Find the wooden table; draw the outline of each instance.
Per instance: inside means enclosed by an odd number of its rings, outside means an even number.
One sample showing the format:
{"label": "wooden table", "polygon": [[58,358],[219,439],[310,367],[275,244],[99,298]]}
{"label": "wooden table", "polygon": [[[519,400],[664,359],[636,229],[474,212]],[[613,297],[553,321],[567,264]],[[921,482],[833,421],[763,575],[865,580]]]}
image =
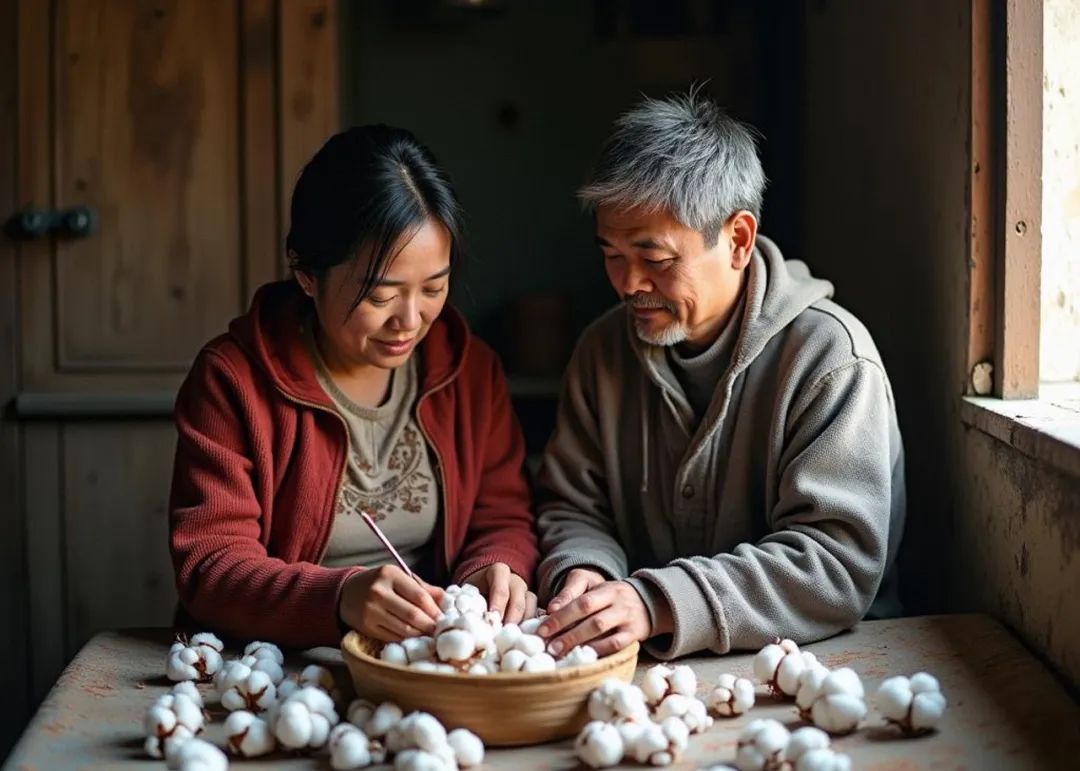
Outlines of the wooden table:
{"label": "wooden table", "polygon": [[[928,671],[938,676],[950,704],[939,733],[916,739],[904,739],[871,711],[857,733],[833,742],[851,755],[855,769],[910,771],[917,769],[1080,769],[1080,707],[1051,674],[1000,625],[986,616],[959,615],[867,622],[831,640],[808,646],[828,667],[850,666],[860,674],[871,693],[886,676]],[[165,631],[103,633],[88,643],[59,679],[4,767],[12,769],[121,768],[164,769],[164,763],[143,756],[142,716],[154,697],[170,688],[163,676],[169,634]],[[762,696],[748,716],[717,721],[707,733],[692,738],[689,751],[674,768],[690,769],[733,760],[737,734],[750,718],[773,717],[792,726],[799,724],[792,704]],[[575,769],[571,740],[543,746],[489,751],[484,767],[494,769]],[[686,660],[698,673],[701,694],[723,672],[750,676],[751,655],[696,656]],[[239,769],[329,769],[325,754],[309,757],[283,757],[234,763]],[[292,665],[312,660],[332,666],[343,682],[348,680],[337,650],[316,648],[296,657]],[[209,739],[223,745],[222,719],[218,718],[207,730]],[[641,661],[637,678],[651,662]]]}

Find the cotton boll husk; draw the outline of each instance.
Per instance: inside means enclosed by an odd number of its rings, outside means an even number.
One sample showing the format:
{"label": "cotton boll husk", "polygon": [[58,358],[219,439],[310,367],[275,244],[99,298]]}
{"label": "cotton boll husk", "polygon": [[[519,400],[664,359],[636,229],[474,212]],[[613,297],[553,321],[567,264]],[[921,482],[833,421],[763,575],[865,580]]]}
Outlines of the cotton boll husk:
{"label": "cotton boll husk", "polygon": [[404,646],[399,643],[391,642],[384,645],[379,655],[380,660],[390,663],[405,666],[410,662]]}
{"label": "cotton boll husk", "polygon": [[789,762],[796,762],[802,755],[811,750],[828,748],[830,744],[829,735],[820,729],[812,727],[804,727],[792,732],[786,748],[785,756]]}
{"label": "cotton boll husk", "polygon": [[514,645],[514,649],[525,653],[527,657],[531,657],[545,651],[546,643],[544,639],[536,635],[523,633],[516,641]]}
{"label": "cotton boll husk", "polygon": [[535,673],[548,672],[556,670],[556,661],[551,655],[545,652],[541,652],[528,658],[521,671]]}
{"label": "cotton boll husk", "polygon": [[218,747],[206,741],[192,738],[186,741],[172,749],[166,756],[167,768],[176,771],[225,771],[228,767],[228,758]]}
{"label": "cotton boll husk", "polygon": [[225,721],[225,731],[228,741],[228,747],[233,753],[247,758],[260,756],[273,752],[276,748],[276,739],[269,725],[263,720],[250,712],[241,710],[232,712]]}
{"label": "cotton boll husk", "polygon": [[794,771],[851,771],[851,759],[845,754],[837,753],[830,749],[812,749],[803,754],[794,765]]}
{"label": "cotton boll husk", "polygon": [[811,718],[815,725],[834,735],[841,735],[853,732],[867,712],[866,704],[859,698],[848,694],[838,693],[823,696],[816,700],[811,709]]}
{"label": "cotton boll husk", "polygon": [[889,678],[882,682],[874,698],[874,706],[886,719],[896,722],[905,720],[914,695],[910,687],[910,680],[906,677],[898,676]]}
{"label": "cotton boll husk", "polygon": [[204,707],[204,700],[201,693],[193,681],[181,681],[174,686],[171,691],[172,696],[183,695],[190,699],[200,708]]}
{"label": "cotton boll husk", "polygon": [[600,721],[592,721],[584,727],[575,742],[575,752],[580,761],[592,768],[604,768],[616,765],[621,762],[624,752],[622,738],[617,728],[611,724]]}
{"label": "cotton boll husk", "polygon": [[362,731],[347,723],[337,725],[331,732],[328,740],[331,767],[337,771],[351,771],[369,766],[373,761],[370,742],[368,738]]}
{"label": "cotton boll husk", "polygon": [[504,654],[500,663],[500,669],[504,672],[514,672],[521,671],[529,658],[527,654],[515,648],[508,651]]}
{"label": "cotton boll husk", "polygon": [[483,761],[485,750],[482,740],[475,734],[465,728],[459,728],[450,732],[447,736],[447,742],[453,750],[458,765],[464,768],[480,765]]}
{"label": "cotton boll husk", "polygon": [[915,732],[927,731],[935,728],[942,717],[947,706],[947,701],[942,693],[935,691],[926,691],[915,694],[911,707],[910,724],[911,730]]}
{"label": "cotton boll husk", "polygon": [[403,718],[403,712],[399,706],[391,702],[384,702],[377,707],[365,726],[365,732],[372,738],[381,738],[387,735],[391,728],[400,722]]}
{"label": "cotton boll husk", "polygon": [[403,639],[402,644],[409,662],[423,661],[432,659],[435,655],[436,645],[434,636],[422,636]]}

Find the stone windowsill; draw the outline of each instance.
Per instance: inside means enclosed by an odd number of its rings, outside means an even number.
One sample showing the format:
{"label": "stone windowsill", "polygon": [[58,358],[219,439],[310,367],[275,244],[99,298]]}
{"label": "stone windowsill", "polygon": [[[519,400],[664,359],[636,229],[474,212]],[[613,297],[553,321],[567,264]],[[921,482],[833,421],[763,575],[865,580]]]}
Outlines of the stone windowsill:
{"label": "stone windowsill", "polygon": [[965,424],[984,432],[1024,454],[1069,475],[1080,478],[1080,383],[1043,385],[1040,391],[1040,398],[1031,400],[1004,400],[986,397],[964,397],[961,407],[961,417]]}

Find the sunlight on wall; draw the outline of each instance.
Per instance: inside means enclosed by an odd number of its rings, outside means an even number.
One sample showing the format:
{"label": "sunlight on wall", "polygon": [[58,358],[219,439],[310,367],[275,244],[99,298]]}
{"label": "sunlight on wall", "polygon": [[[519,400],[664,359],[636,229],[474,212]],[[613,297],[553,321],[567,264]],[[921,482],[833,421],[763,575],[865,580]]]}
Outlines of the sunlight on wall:
{"label": "sunlight on wall", "polygon": [[1053,382],[1080,380],[1080,48],[1074,42],[1080,38],[1080,4],[1073,0],[1046,0],[1044,8],[1043,207],[1043,251],[1041,305],[1040,374],[1042,381]]}

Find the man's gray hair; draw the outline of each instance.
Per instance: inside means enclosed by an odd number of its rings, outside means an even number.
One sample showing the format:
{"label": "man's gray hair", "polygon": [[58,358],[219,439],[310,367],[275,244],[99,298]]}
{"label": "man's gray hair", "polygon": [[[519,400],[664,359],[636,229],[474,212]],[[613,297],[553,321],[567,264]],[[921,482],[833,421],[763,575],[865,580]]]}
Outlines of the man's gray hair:
{"label": "man's gray hair", "polygon": [[723,225],[736,211],[748,210],[759,219],[766,180],[755,144],[755,131],[727,115],[716,103],[694,90],[660,100],[646,98],[616,120],[614,131],[605,143],[589,182],[578,193],[588,211],[602,205],[653,212],[666,210],[681,223],[703,233],[707,244],[714,244]]}

